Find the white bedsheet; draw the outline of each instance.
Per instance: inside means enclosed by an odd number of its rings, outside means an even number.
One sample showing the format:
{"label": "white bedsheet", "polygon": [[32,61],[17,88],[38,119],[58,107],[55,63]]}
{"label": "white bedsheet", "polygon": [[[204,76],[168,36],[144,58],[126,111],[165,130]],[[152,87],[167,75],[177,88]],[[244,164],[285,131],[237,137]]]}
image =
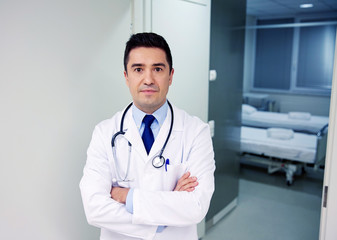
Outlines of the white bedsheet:
{"label": "white bedsheet", "polygon": [[307,134],[303,133],[296,133],[295,131],[293,138],[285,140],[269,138],[267,135],[267,130],[265,129],[249,127],[241,126],[241,152],[244,152],[273,157],[303,162],[308,163],[314,163],[315,161],[317,143],[317,139],[316,135]]}
{"label": "white bedsheet", "polygon": [[311,115],[310,119],[300,119],[290,118],[287,113],[268,112],[262,111],[256,111],[249,114],[242,112],[242,125],[249,126],[261,127],[265,128],[276,127],[287,128],[292,129],[296,131],[300,131],[312,133],[316,133],[324,127],[329,121],[328,117]]}

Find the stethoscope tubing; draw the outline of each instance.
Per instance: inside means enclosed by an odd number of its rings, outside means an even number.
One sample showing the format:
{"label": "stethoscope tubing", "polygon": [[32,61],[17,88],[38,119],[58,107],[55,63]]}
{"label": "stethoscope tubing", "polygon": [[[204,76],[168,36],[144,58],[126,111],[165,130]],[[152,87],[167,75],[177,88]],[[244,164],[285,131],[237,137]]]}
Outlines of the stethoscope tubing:
{"label": "stethoscope tubing", "polygon": [[[117,168],[118,163],[116,153],[115,147],[116,149],[115,143],[117,136],[126,134],[125,133],[123,129],[124,121],[126,114],[130,108],[133,104],[132,101],[126,108],[123,113],[121,118],[120,129],[120,130],[113,135],[111,141],[112,150],[114,159],[114,164],[115,166],[116,176],[120,179],[115,181],[117,182],[122,181],[122,182],[129,181],[127,178],[129,172],[130,162],[131,148],[131,144],[132,143],[128,142],[129,148],[129,152],[128,163],[126,173],[124,179],[121,178]],[[158,155],[154,156],[152,159],[152,163],[153,167],[157,168],[161,168],[165,163],[165,158],[163,157],[163,153],[165,149],[171,135],[173,127],[174,117],[173,108],[170,102],[167,100],[171,113],[171,121],[169,131],[166,139]],[[157,164],[154,160],[158,157],[159,159],[159,163]]]}
{"label": "stethoscope tubing", "polygon": [[172,132],[174,119],[173,108],[170,102],[168,101],[166,102],[168,103],[171,113],[171,122],[168,135],[164,144],[160,152],[159,157],[160,158],[162,158],[162,155],[165,149]]}
{"label": "stethoscope tubing", "polygon": [[121,120],[120,126],[120,130],[113,135],[112,137],[111,144],[112,148],[116,147],[115,146],[115,140],[117,136],[121,134],[122,135],[126,134],[125,133],[123,130],[124,119],[126,114],[129,109],[133,104],[132,101],[126,108],[123,113]]}

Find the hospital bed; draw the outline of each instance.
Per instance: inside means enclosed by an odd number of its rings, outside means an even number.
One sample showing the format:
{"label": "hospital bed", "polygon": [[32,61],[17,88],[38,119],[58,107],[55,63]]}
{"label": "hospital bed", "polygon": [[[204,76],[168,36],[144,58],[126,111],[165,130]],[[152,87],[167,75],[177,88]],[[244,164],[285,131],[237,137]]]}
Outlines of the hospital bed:
{"label": "hospital bed", "polygon": [[319,132],[324,126],[328,124],[330,118],[323,116],[316,116],[306,112],[294,112],[284,113],[263,111],[259,111],[254,107],[250,105],[244,104],[242,106],[242,125],[247,126],[266,128],[274,127],[287,128],[295,130],[293,131],[305,132],[315,134]]}
{"label": "hospital bed", "polygon": [[[295,173],[300,172],[308,165],[312,165],[316,170],[324,164],[327,140],[328,118],[322,117],[315,118],[310,123],[306,122],[301,125],[300,123],[303,119],[296,119],[301,121],[294,121],[295,119],[285,120],[286,114],[281,114],[277,120],[275,113],[271,117],[276,121],[270,121],[262,127],[262,121],[246,121],[242,120],[241,135],[241,162],[251,162],[259,164],[267,165],[268,169],[268,173],[271,173],[282,170],[286,172],[286,183],[290,186],[293,182]],[[247,115],[243,108],[242,116]],[[252,114],[260,111],[254,111]],[[272,112],[266,112],[267,114]]]}

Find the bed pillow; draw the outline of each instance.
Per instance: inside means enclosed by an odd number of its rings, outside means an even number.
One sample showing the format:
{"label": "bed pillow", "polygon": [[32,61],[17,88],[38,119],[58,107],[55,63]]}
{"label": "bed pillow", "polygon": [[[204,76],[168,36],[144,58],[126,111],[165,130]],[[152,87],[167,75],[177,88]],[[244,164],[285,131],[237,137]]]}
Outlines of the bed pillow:
{"label": "bed pillow", "polygon": [[310,120],[311,116],[311,114],[307,112],[289,112],[288,114],[288,118],[294,119],[305,120]]}
{"label": "bed pillow", "polygon": [[250,105],[246,104],[242,104],[242,113],[247,114],[248,114],[248,115],[253,113],[257,111],[258,110],[254,107]]}
{"label": "bed pillow", "polygon": [[288,140],[293,138],[294,136],[294,131],[292,129],[280,128],[268,128],[267,130],[267,134],[268,138],[284,140]]}

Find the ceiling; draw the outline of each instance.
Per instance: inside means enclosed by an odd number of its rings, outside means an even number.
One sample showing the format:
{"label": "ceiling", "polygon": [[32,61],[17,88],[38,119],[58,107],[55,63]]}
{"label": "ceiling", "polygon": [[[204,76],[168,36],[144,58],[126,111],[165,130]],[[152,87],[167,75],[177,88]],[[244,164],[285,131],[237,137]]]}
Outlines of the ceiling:
{"label": "ceiling", "polygon": [[[337,0],[247,0],[247,15],[260,16],[264,16],[287,15],[294,15],[310,13],[325,12],[330,12],[334,11],[337,12]],[[312,3],[315,7],[303,9],[298,6],[304,3]]]}

